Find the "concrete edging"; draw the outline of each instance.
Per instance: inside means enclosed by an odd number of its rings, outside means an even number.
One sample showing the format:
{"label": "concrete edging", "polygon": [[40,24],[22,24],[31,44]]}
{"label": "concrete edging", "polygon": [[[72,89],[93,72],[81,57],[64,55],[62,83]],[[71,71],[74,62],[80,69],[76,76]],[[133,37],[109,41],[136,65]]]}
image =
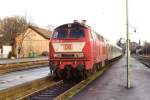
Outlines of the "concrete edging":
{"label": "concrete edging", "polygon": [[36,90],[37,92],[51,86],[55,84],[57,82],[52,81],[50,77],[46,76],[48,77],[44,77],[39,79],[24,83],[25,84],[21,84],[11,88],[5,89],[0,91],[0,100],[20,100],[27,96],[32,94],[35,93]]}

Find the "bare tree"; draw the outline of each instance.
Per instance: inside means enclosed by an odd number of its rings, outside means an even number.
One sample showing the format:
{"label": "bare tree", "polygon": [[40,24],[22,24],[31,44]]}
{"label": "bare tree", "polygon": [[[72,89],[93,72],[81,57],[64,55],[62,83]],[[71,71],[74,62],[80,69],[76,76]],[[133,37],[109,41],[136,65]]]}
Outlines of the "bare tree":
{"label": "bare tree", "polygon": [[121,47],[121,38],[117,41],[116,45],[120,47]]}
{"label": "bare tree", "polygon": [[150,53],[150,42],[149,44],[146,40],[143,47],[143,50],[144,54],[149,55]]}
{"label": "bare tree", "polygon": [[125,39],[124,38],[120,38],[116,43],[116,45],[122,48],[123,48],[123,46],[125,43]]}
{"label": "bare tree", "polygon": [[22,16],[16,16],[12,17],[8,17],[4,18],[1,22],[1,28],[0,33],[4,34],[3,35],[3,42],[6,44],[12,45],[13,49],[13,53],[14,51],[14,50],[16,47],[16,40],[15,40],[17,36],[23,33],[28,27],[31,23],[29,22],[27,22],[26,17]]}
{"label": "bare tree", "polygon": [[47,25],[47,29],[48,27],[49,31],[53,31],[54,30],[54,26],[52,25]]}
{"label": "bare tree", "polygon": [[16,49],[17,54],[22,54],[24,58],[23,42],[25,38],[28,38],[30,41],[31,39],[31,38],[30,34],[31,30],[25,30],[25,31],[20,34],[19,34],[18,38],[15,39],[19,39],[15,41],[17,41],[17,48],[16,46],[17,51]]}

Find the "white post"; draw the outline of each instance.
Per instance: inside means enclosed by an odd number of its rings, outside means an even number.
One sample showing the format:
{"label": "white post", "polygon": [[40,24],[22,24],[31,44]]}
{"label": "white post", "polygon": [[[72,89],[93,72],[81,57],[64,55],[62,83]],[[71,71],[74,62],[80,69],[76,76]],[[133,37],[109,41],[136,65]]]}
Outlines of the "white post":
{"label": "white post", "polygon": [[128,0],[126,0],[126,33],[127,43],[126,47],[127,45],[127,59],[126,57],[127,61],[127,88],[130,88],[131,83],[130,80],[131,82],[130,77],[130,71],[129,58],[129,52],[130,54],[129,47],[129,30],[128,26],[129,28],[128,19]]}

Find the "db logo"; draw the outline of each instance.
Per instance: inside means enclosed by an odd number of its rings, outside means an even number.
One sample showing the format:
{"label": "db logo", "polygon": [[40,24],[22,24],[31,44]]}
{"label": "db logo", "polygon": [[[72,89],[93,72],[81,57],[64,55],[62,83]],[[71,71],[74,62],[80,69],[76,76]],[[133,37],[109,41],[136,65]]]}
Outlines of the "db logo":
{"label": "db logo", "polygon": [[71,50],[72,48],[72,44],[62,44],[64,50]]}

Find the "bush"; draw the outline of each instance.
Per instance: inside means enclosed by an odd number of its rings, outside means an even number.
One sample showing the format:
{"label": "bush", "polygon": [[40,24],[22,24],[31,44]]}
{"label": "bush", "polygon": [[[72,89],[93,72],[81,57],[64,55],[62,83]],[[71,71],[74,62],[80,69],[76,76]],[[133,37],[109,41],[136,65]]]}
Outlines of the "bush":
{"label": "bush", "polygon": [[31,51],[30,53],[29,51],[29,56],[27,57],[33,58],[38,57],[38,54],[35,52]]}
{"label": "bush", "polygon": [[41,55],[44,56],[48,56],[49,54],[49,52],[47,51],[43,51]]}
{"label": "bush", "polygon": [[11,57],[16,57],[16,54],[11,51],[10,51],[8,55],[9,60]]}

